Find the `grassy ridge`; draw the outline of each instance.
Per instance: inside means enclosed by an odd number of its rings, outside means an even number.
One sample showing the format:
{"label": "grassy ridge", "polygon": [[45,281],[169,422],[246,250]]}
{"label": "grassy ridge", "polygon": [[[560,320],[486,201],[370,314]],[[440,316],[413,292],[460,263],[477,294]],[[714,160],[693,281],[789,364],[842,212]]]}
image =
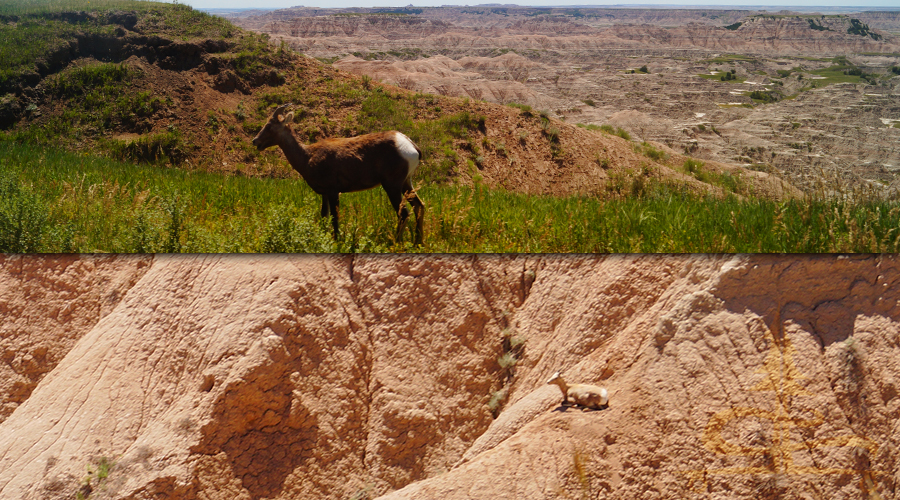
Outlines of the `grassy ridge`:
{"label": "grassy ridge", "polygon": [[19,0],[15,2],[0,2],[0,89],[14,87],[17,80],[23,79],[33,85],[39,78],[39,74],[48,74],[48,66],[66,62],[75,36],[94,35],[113,35],[115,27],[106,17],[122,11],[134,12],[139,15],[139,22],[134,29],[144,35],[159,35],[182,40],[197,38],[225,38],[233,36],[238,30],[228,21],[193,9],[186,5],[144,1],[112,0],[96,0],[89,2],[82,0]]}
{"label": "grassy ridge", "polygon": [[[320,199],[299,179],[254,179],[129,164],[93,157],[6,143],[0,145],[0,251],[151,252],[376,252],[413,250],[408,237],[399,245],[392,240],[396,219],[382,190],[344,194],[341,199],[341,241],[331,240],[326,222],[318,218]],[[894,203],[817,200],[779,203],[762,200],[714,199],[691,196],[660,185],[647,188],[640,197],[603,201],[594,198],[533,196],[488,189],[428,185],[418,190],[427,205],[425,246],[415,250],[430,252],[895,252],[900,250],[900,209]]]}
{"label": "grassy ridge", "polygon": [[89,10],[102,12],[118,10],[146,10],[158,2],[153,2],[133,0],[94,0],[89,3],[84,0],[15,0],[0,3],[0,15],[13,16],[38,15],[70,11],[71,12]]}

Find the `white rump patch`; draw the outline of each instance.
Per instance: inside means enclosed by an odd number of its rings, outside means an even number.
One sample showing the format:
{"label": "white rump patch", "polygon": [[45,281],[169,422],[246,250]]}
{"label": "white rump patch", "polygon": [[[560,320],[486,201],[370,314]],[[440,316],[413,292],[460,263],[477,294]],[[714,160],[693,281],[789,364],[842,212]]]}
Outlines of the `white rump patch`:
{"label": "white rump patch", "polygon": [[419,163],[419,155],[413,142],[405,135],[399,132],[395,132],[394,139],[395,144],[400,155],[407,161],[408,167],[408,173],[407,178],[410,178],[414,173]]}

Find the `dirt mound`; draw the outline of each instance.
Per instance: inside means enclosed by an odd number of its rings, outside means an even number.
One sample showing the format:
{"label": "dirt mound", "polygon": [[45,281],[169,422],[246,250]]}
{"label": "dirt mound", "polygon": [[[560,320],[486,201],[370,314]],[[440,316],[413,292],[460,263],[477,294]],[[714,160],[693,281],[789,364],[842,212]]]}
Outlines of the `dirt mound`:
{"label": "dirt mound", "polygon": [[[62,359],[0,426],[0,497],[70,499],[79,491],[90,498],[376,498],[546,498],[801,497],[812,489],[824,497],[896,498],[898,391],[900,264],[894,257],[694,256],[241,257],[162,256],[109,259],[75,256],[61,275],[54,257],[32,257],[24,272],[22,259],[2,260],[4,276],[56,276],[32,284],[29,296],[14,291],[21,281],[4,279],[3,339],[12,347],[48,345],[70,332],[65,320],[21,327],[7,335],[27,301],[55,300],[54,289],[90,289],[91,276],[73,271],[93,267],[116,276],[117,302],[102,309],[103,293],[83,301],[104,311],[78,338],[58,349]],[[610,389],[610,408],[594,412],[561,406],[559,390],[544,383],[558,369],[570,381],[602,384]],[[497,361],[509,352],[511,337],[525,345],[503,369]],[[492,419],[488,402],[502,389],[508,396],[494,402],[499,418]]]}

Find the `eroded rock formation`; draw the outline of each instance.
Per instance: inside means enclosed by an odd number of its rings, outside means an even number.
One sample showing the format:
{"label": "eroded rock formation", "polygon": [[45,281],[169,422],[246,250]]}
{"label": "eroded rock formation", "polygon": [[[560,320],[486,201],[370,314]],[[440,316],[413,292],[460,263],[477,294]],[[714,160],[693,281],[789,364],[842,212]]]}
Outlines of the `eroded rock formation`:
{"label": "eroded rock formation", "polygon": [[[2,369],[19,370],[25,354],[45,349],[58,359],[33,378],[36,386],[0,425],[0,498],[109,498],[250,499],[273,498],[549,498],[568,497],[613,498],[801,497],[813,488],[825,497],[896,498],[900,365],[900,262],[892,256],[203,256],[110,257],[73,256],[61,263],[58,257],[7,257],[0,261],[0,332],[6,353]],[[559,406],[559,389],[544,383],[558,369],[570,380],[610,387],[610,409],[589,412]],[[515,337],[515,363],[498,364]],[[496,420],[487,403],[502,390],[508,396],[494,400]],[[14,389],[6,384],[0,393],[9,402]],[[99,478],[102,463],[113,465]]]}

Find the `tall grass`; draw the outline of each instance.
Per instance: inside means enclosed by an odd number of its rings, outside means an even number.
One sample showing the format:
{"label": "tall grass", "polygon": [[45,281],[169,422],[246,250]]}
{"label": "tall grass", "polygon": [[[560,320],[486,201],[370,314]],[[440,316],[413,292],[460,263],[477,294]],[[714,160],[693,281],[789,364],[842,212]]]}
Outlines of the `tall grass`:
{"label": "tall grass", "polygon": [[57,12],[94,10],[103,12],[114,10],[145,10],[151,7],[161,5],[161,2],[129,0],[22,0],[0,2],[0,15],[11,16],[37,15]]}
{"label": "tall grass", "polygon": [[417,190],[427,205],[425,245],[413,249],[408,231],[402,243],[393,241],[396,217],[382,189],[344,194],[341,199],[341,239],[331,239],[329,222],[317,217],[321,199],[299,179],[252,179],[138,165],[0,142],[0,251],[155,252],[374,252],[397,251],[453,252],[897,252],[900,247],[900,207],[896,202],[835,199],[779,202],[751,199],[697,197],[668,186],[648,184],[638,196],[605,201],[590,197],[533,196],[498,190],[424,184]]}

